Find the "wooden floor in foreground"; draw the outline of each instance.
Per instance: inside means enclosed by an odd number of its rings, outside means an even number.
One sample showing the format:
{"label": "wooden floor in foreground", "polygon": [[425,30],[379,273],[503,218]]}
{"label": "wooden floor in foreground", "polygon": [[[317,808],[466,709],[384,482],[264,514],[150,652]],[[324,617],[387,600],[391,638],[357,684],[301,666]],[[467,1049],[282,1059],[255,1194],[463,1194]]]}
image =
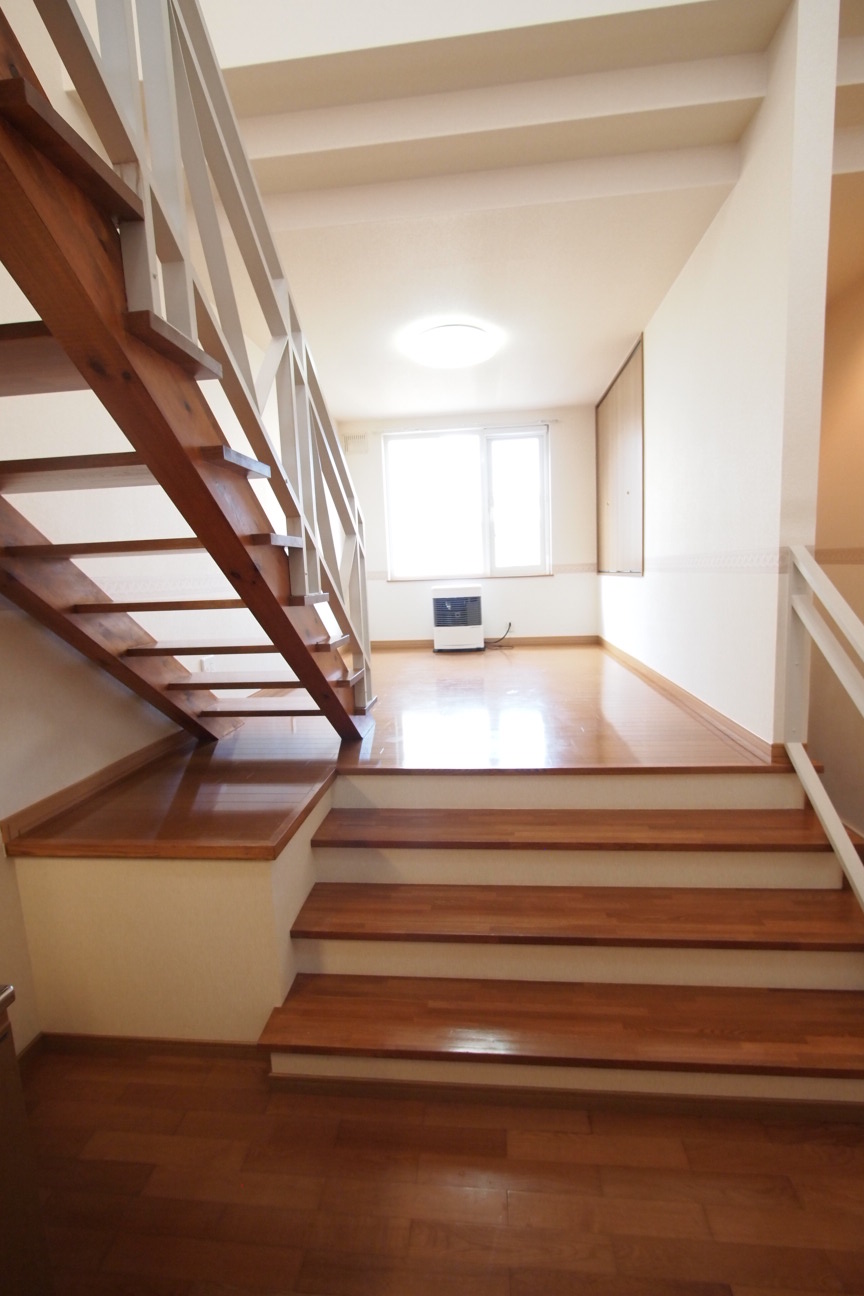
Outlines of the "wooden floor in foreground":
{"label": "wooden floor in foreground", "polygon": [[41,1053],[27,1070],[26,1093],[38,1154],[46,1225],[58,1296],[239,1296],[248,1292],[316,1296],[801,1296],[864,1292],[864,1125],[759,1108],[640,1107],[637,1101],[466,1099],[465,1095],[275,1092],[268,1086],[266,1060],[120,1047],[97,1053]]}

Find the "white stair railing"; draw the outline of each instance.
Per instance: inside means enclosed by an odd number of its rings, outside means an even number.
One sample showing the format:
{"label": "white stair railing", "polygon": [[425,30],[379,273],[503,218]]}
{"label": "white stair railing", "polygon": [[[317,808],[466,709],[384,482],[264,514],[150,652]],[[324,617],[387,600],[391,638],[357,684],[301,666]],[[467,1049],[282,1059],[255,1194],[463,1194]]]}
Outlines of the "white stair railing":
{"label": "white stair railing", "polygon": [[222,419],[222,430],[232,447],[267,464],[272,471],[264,507],[302,535],[303,546],[290,552],[292,594],[311,597],[323,591],[341,633],[349,636],[353,671],[361,672],[354,688],[355,708],[363,710],[372,700],[366,596],[364,521],[296,312],[223,79],[197,0],[96,0],[98,30],[92,34],[73,0],[34,0],[110,162],[143,200],[146,221],[120,226],[128,309],[153,312],[220,362],[230,416]]}
{"label": "white stair railing", "polygon": [[805,717],[809,687],[809,641],[816,646],[859,711],[864,717],[864,675],[815,604],[817,600],[859,659],[864,663],[864,625],[824,572],[810,552],[802,546],[790,547],[790,644],[788,674],[789,717],[786,750],[851,886],[864,908],[864,865],[801,739],[806,727]]}

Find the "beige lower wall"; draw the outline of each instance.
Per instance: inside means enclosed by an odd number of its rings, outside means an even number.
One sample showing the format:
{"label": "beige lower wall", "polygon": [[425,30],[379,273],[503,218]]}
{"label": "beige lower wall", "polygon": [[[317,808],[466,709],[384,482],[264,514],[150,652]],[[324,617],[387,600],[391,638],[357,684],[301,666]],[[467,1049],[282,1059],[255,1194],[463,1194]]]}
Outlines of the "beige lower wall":
{"label": "beige lower wall", "polygon": [[289,928],[312,884],[311,834],[331,804],[328,794],[276,860],[76,859],[18,859],[18,882],[29,943],[40,1024],[45,1032],[192,1040],[256,1042],[272,1008],[283,1001],[294,975]]}
{"label": "beige lower wall", "polygon": [[[7,816],[177,731],[173,724],[0,597],[0,713],[2,717],[2,743],[0,747],[0,819]],[[28,938],[13,861],[0,856],[0,983],[13,983],[17,996],[10,1013],[17,1050],[22,1051],[44,1027],[38,1013]]]}

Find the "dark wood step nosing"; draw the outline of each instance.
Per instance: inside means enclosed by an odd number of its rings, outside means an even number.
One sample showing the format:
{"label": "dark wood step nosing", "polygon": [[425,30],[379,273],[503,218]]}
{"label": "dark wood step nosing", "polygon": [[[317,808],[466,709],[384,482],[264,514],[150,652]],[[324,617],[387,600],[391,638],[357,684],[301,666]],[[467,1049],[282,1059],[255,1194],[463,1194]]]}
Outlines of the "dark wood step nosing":
{"label": "dark wood step nosing", "polygon": [[847,940],[837,937],[806,940],[789,936],[773,938],[769,935],[745,937],[699,936],[679,937],[669,934],[648,932],[624,936],[581,933],[554,934],[533,932],[512,932],[502,933],[484,930],[458,932],[418,931],[392,932],[332,929],[295,926],[291,932],[292,939],[299,940],[421,944],[461,944],[589,948],[693,950],[697,949],[751,952],[845,953],[864,954],[864,944],[860,932],[850,932]]}
{"label": "dark wood step nosing", "polygon": [[523,1065],[539,1067],[625,1071],[791,1077],[833,1079],[864,1079],[864,1062],[849,1067],[823,1066],[813,1063],[784,1064],[776,1059],[743,1061],[739,1060],[662,1058],[644,1059],[603,1054],[575,1054],[571,1056],[535,1051],[488,1052],[477,1049],[444,1050],[419,1047],[378,1047],[355,1045],[280,1044],[267,1042],[266,1033],[259,1042],[274,1055],[284,1055],[401,1060],[408,1061]]}

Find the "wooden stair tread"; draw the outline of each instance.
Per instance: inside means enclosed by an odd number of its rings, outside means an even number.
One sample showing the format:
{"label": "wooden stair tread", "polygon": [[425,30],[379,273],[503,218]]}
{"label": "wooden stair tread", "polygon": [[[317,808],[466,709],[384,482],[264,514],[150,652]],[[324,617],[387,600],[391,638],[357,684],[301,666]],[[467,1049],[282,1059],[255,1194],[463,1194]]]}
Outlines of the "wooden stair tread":
{"label": "wooden stair tread", "polygon": [[106,541],[84,541],[55,543],[10,545],[3,550],[7,556],[20,559],[44,559],[69,558],[89,556],[119,556],[154,555],[201,550],[205,547],[196,536],[181,537],[163,537],[147,539],[133,539]]}
{"label": "wooden stair tread", "polygon": [[284,1004],[272,1012],[259,1042],[274,1051],[337,1055],[688,1071],[809,1075],[851,1078],[864,1076],[864,993],[841,991],[603,984],[299,974]]}
{"label": "wooden stair tread", "polygon": [[310,647],[313,652],[326,652],[340,648],[350,643],[350,637],[347,633],[325,640],[311,644]]}
{"label": "wooden stair tread", "polygon": [[357,940],[458,941],[487,943],[807,950],[864,950],[864,916],[851,890],[760,890],[665,888],[316,883],[292,927],[293,938]]}
{"label": "wooden stair tread", "polygon": [[89,384],[41,320],[0,324],[0,397],[83,390],[89,389]]}
{"label": "wooden stair tread", "polygon": [[431,849],[449,848],[511,850],[528,849],[671,850],[780,850],[829,851],[830,843],[812,810],[571,810],[492,809],[426,810],[388,809],[336,809],[331,811],[313,836],[314,846]]}
{"label": "wooden stair tread", "polygon": [[252,690],[267,689],[303,689],[304,685],[289,673],[287,669],[229,672],[204,671],[191,673],[182,682],[178,681],[169,685],[169,689],[194,689],[213,690],[248,689]]}
{"label": "wooden stair tread", "polygon": [[248,697],[236,701],[221,699],[204,707],[198,714],[204,717],[282,716],[290,717],[317,716],[323,714],[315,704],[299,705],[294,701],[275,698]]}
{"label": "wooden stair tread", "polygon": [[177,365],[195,379],[218,379],[222,377],[222,365],[210,356],[190,338],[168,322],[149,309],[126,311],[124,321],[128,331]]}
{"label": "wooden stair tread", "polygon": [[[179,537],[161,537],[146,539],[131,539],[107,541],[86,541],[6,546],[5,552],[8,556],[17,558],[48,559],[60,557],[93,556],[155,555],[176,552],[199,551],[206,547],[198,537],[194,536]],[[300,547],[303,541],[298,537],[265,533],[246,536],[246,542],[251,545],[270,545],[281,548]]]}
{"label": "wooden stair tread", "polygon": [[234,654],[241,655],[255,653],[277,653],[276,649],[271,642],[261,642],[237,641],[233,642],[217,641],[203,641],[196,643],[185,641],[170,641],[138,646],[128,649],[124,655],[129,657],[146,656],[206,656],[220,654]]}
{"label": "wooden stair tread", "polygon": [[155,600],[133,599],[120,602],[108,600],[102,602],[80,603],[70,606],[69,612],[76,615],[102,615],[114,612],[205,611],[218,610],[234,610],[246,608],[243,600],[234,598],[216,599],[197,599]]}
{"label": "wooden stair tread", "polygon": [[153,485],[154,478],[140,456],[134,452],[100,453],[0,461],[0,493],[7,494],[23,492],[32,493],[65,490],[93,489]]}

